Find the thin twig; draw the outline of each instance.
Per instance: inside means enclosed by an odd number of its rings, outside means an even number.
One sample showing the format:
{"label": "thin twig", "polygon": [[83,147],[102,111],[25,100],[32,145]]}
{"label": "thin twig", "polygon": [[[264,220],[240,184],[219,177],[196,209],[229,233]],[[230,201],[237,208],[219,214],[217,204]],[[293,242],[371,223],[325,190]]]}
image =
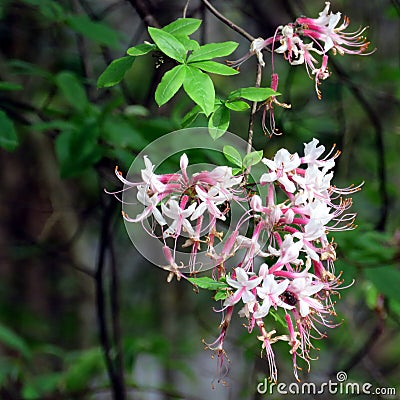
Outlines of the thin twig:
{"label": "thin twig", "polygon": [[140,17],[144,23],[148,26],[159,28],[161,28],[161,26],[157,19],[153,16],[150,10],[149,4],[144,0],[127,0],[135,9]]}
{"label": "thin twig", "polygon": [[110,290],[111,314],[113,339],[115,348],[115,366],[117,374],[119,378],[121,387],[125,388],[123,360],[122,339],[120,319],[119,285],[117,264],[116,259],[114,244],[110,237],[109,245],[111,273]]}
{"label": "thin twig", "polygon": [[[88,81],[93,77],[93,69],[91,61],[93,59],[89,55],[85,38],[80,34],[76,32],[76,40],[82,72],[83,77]],[[92,85],[85,85],[85,91],[88,98],[92,101]],[[79,4],[83,3],[76,0],[73,3],[74,12],[78,14]]]}
{"label": "thin twig", "polygon": [[223,15],[214,7],[211,4],[208,0],[201,0],[204,5],[208,8],[211,13],[215,15],[218,19],[235,31],[244,37],[251,42],[255,40],[255,38],[249,33],[244,29],[240,27]]}
{"label": "thin twig", "polygon": [[114,400],[125,400],[125,389],[123,385],[123,381],[119,375],[113,362],[112,355],[112,342],[107,327],[107,316],[106,297],[104,283],[104,271],[106,263],[106,258],[109,240],[109,231],[115,205],[111,199],[108,204],[104,206],[101,228],[98,259],[95,277],[96,299],[96,306],[99,331],[100,341],[105,359],[106,366],[112,389]]}
{"label": "thin twig", "polygon": [[202,23],[200,33],[200,42],[202,45],[206,43],[206,38],[207,24],[207,17],[206,8],[204,4],[205,3],[201,3],[199,8],[200,16],[201,14]]}
{"label": "thin twig", "polygon": [[123,0],[121,0],[106,6],[101,12],[100,11],[98,16],[99,20],[105,19],[107,15],[124,4],[126,2]]}
{"label": "thin twig", "polygon": [[[254,117],[257,110],[257,102],[253,102],[250,115],[248,132],[247,147],[246,154],[250,153],[252,149],[253,136],[254,132]],[[260,87],[261,83],[262,73],[262,67],[260,63],[258,63],[257,66],[257,70],[255,87]]]}
{"label": "thin twig", "polygon": [[187,0],[186,4],[185,5],[183,10],[183,14],[182,17],[185,18],[186,18],[188,8],[190,1],[191,0]]}

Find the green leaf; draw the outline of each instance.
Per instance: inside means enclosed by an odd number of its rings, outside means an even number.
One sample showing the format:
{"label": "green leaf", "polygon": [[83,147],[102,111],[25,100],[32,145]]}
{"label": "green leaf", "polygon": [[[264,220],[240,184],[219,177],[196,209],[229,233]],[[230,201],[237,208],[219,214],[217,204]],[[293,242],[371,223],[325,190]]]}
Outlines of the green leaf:
{"label": "green leaf", "polygon": [[44,122],[40,122],[32,124],[31,126],[32,130],[36,131],[37,132],[42,132],[58,130],[66,130],[73,129],[75,125],[74,124],[74,123],[69,121],[65,119],[52,119],[54,120]]}
{"label": "green leaf", "polygon": [[243,160],[243,167],[246,168],[247,168],[256,164],[260,162],[263,156],[263,151],[262,150],[258,151],[255,151],[248,154],[247,153]]}
{"label": "green leaf", "polygon": [[217,301],[221,300],[225,300],[226,298],[230,296],[230,292],[227,290],[219,290],[214,297],[215,300]]}
{"label": "green leaf", "polygon": [[161,106],[167,102],[175,95],[182,85],[186,75],[186,70],[184,65],[178,65],[169,71],[165,73],[161,81],[157,87],[155,94],[155,98],[158,105]]}
{"label": "green leaf", "polygon": [[9,82],[0,82],[0,90],[7,91],[22,90],[23,88],[24,87],[20,84]]}
{"label": "green leaf", "polygon": [[39,398],[45,398],[49,394],[55,390],[56,390],[63,378],[63,374],[59,372],[55,372],[57,373],[52,373],[40,375],[29,381],[24,384],[22,391],[23,399],[26,400],[35,400]]}
{"label": "green leaf", "polygon": [[162,30],[172,35],[176,36],[180,36],[189,35],[193,33],[198,29],[202,22],[201,20],[192,18],[179,18],[168,25],[167,25],[162,28]]}
{"label": "green leaf", "polygon": [[168,56],[173,59],[179,62],[184,63],[186,56],[186,50],[184,46],[174,36],[169,33],[157,28],[149,27],[148,30],[151,37],[159,49]]}
{"label": "green leaf", "polygon": [[91,167],[102,158],[102,148],[98,145],[99,129],[97,122],[95,123],[84,123],[80,128],[69,131],[65,131],[58,135],[55,141],[55,147],[56,153],[60,166],[60,174],[62,178],[67,178],[81,174],[87,169]]}
{"label": "green leaf", "polygon": [[339,247],[349,260],[355,260],[359,263],[362,263],[365,267],[370,266],[385,265],[392,264],[394,261],[396,251],[395,246],[390,245],[390,238],[388,234],[367,229],[365,226],[362,230],[359,229],[347,232],[341,236],[341,242]]}
{"label": "green leaf", "polygon": [[127,50],[127,54],[131,56],[141,56],[147,54],[152,51],[155,50],[156,50],[157,46],[154,44],[153,44],[144,43],[139,45],[131,47]]}
{"label": "green leaf", "polygon": [[0,147],[8,151],[13,151],[17,148],[19,143],[17,135],[15,131],[14,124],[12,120],[8,117],[4,111],[0,110]]}
{"label": "green leaf", "polygon": [[150,110],[143,106],[138,104],[134,105],[130,105],[126,106],[124,110],[124,114],[128,116],[141,117],[148,117],[150,114]]}
{"label": "green leaf", "polygon": [[210,77],[206,74],[202,72],[198,69],[190,66],[185,66],[186,71],[186,75],[185,79],[183,83],[184,89],[188,95],[195,103],[199,105],[206,115],[207,117],[212,113],[214,109],[215,95],[215,91],[213,83]]}
{"label": "green leaf", "polygon": [[105,141],[115,149],[131,149],[129,150],[139,151],[145,147],[148,143],[143,137],[138,129],[132,124],[131,119],[119,114],[111,113],[105,117],[100,130],[101,139]]}
{"label": "green leaf", "polygon": [[112,48],[119,48],[119,40],[118,33],[114,30],[103,23],[93,21],[85,15],[69,15],[66,20],[67,25],[76,32],[83,35],[88,38],[102,45],[108,46]]}
{"label": "green leaf", "polygon": [[65,374],[65,388],[69,391],[78,391],[87,388],[90,381],[104,369],[103,355],[100,348],[95,348],[86,350],[77,355],[70,361],[70,365]]}
{"label": "green leaf", "polygon": [[232,168],[232,173],[233,175],[237,175],[241,173],[242,172],[242,168]]}
{"label": "green leaf", "polygon": [[285,328],[287,328],[287,324],[286,322],[279,313],[270,309],[269,314],[273,317],[275,321],[279,323]]}
{"label": "green leaf", "polygon": [[230,54],[237,48],[238,44],[237,42],[227,41],[229,42],[211,43],[201,46],[191,54],[188,59],[188,62],[202,61],[207,60],[218,57],[226,56]]}
{"label": "green leaf", "polygon": [[24,356],[28,358],[31,356],[31,352],[26,342],[18,335],[13,331],[4,325],[0,324],[0,342],[6,347],[10,349],[18,352]]}
{"label": "green leaf", "polygon": [[367,305],[371,310],[375,309],[378,303],[379,295],[379,293],[375,285],[374,285],[369,281],[368,281],[363,285],[363,289],[365,296],[365,300]]}
{"label": "green leaf", "polygon": [[83,86],[76,76],[72,72],[66,71],[61,71],[56,77],[56,82],[61,92],[70,105],[72,106],[77,110],[83,112],[88,105],[88,100]]}
{"label": "green leaf", "polygon": [[182,44],[187,51],[193,51],[199,48],[200,46],[200,44],[195,40],[188,38],[190,37],[184,36],[175,36],[178,41]]}
{"label": "green leaf", "polygon": [[232,101],[226,101],[225,104],[226,107],[234,111],[240,112],[248,110],[250,108],[249,104],[244,101],[240,100],[234,100]]}
{"label": "green leaf", "polygon": [[400,280],[400,271],[392,266],[382,266],[384,267],[370,268],[366,268],[363,270],[365,275],[367,279],[371,281],[378,290],[380,292],[388,298],[393,300],[400,301],[400,292],[399,288]]}
{"label": "green leaf", "polygon": [[207,277],[202,277],[198,278],[188,278],[189,281],[195,285],[201,288],[209,290],[220,290],[224,289],[229,288],[229,286],[226,282],[216,281],[214,279]]}
{"label": "green leaf", "polygon": [[11,60],[6,63],[13,69],[13,73],[20,75],[25,75],[44,78],[51,81],[54,76],[46,70],[34,64],[20,60],[14,59],[16,60]]}
{"label": "green leaf", "polygon": [[263,101],[272,96],[275,96],[280,94],[274,91],[274,90],[270,88],[265,88],[249,87],[247,88],[242,88],[230,93],[228,100],[229,99],[243,98],[245,99],[258,102],[259,101]]}
{"label": "green leaf", "polygon": [[197,105],[191,109],[183,118],[181,124],[183,128],[190,126],[196,119],[198,116],[202,111],[200,107],[200,106]]}
{"label": "green leaf", "polygon": [[214,112],[210,117],[208,125],[210,136],[215,140],[220,137],[225,133],[229,126],[230,122],[230,112],[224,105],[220,105]]}
{"label": "green leaf", "polygon": [[136,58],[129,56],[124,57],[113,60],[99,77],[97,83],[97,88],[109,87],[113,86],[119,83],[123,78],[125,74],[131,67],[135,59]]}
{"label": "green leaf", "polygon": [[191,66],[199,68],[203,70],[204,71],[216,74],[228,76],[232,75],[236,75],[240,72],[228,66],[214,61],[199,61],[197,62],[190,63]]}
{"label": "green leaf", "polygon": [[41,12],[43,16],[52,22],[61,22],[64,20],[65,16],[65,10],[56,2],[52,1],[44,2],[42,1],[39,6]]}
{"label": "green leaf", "polygon": [[240,154],[236,148],[230,145],[225,145],[223,148],[223,153],[226,159],[232,163],[240,168],[242,167],[242,158]]}

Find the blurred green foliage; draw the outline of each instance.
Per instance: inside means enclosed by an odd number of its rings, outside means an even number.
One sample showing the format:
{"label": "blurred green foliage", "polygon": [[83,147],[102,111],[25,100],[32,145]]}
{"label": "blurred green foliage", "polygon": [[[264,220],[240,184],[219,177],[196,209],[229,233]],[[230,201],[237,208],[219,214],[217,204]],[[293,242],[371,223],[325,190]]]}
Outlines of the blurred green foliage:
{"label": "blurred green foliage", "polygon": [[[112,174],[116,164],[126,172],[136,154],[157,137],[182,127],[183,116],[195,125],[227,129],[245,138],[248,126],[246,96],[228,97],[237,87],[251,88],[255,77],[243,67],[236,85],[224,77],[212,76],[217,98],[216,106],[196,101],[196,95],[189,96],[198,104],[197,108],[181,93],[173,97],[181,85],[159,99],[160,109],[154,102],[158,81],[172,66],[169,60],[157,68],[159,59],[148,54],[135,60],[136,53],[126,57],[126,49],[150,39],[131,2],[92,1],[4,0],[0,2],[1,63],[0,72],[0,178],[2,183],[0,217],[1,278],[0,283],[0,393],[1,399],[31,399],[96,398],[100,392],[110,393],[110,383],[96,320],[94,285],[103,217],[110,211],[109,257],[117,266],[119,279],[120,317],[122,329],[121,349],[112,348],[110,358],[115,362],[121,353],[127,388],[144,396],[154,390],[164,398],[197,398],[188,388],[201,388],[203,373],[211,381],[213,373],[204,372],[201,340],[217,334],[218,321],[211,310],[215,303],[205,292],[197,296],[186,283],[166,285],[164,272],[147,264],[135,253],[118,216],[119,203],[103,194],[103,189],[119,188]],[[354,26],[370,24],[368,34],[377,50],[372,56],[355,58],[336,56],[331,78],[322,84],[323,101],[317,101],[311,82],[302,68],[290,68],[276,57],[282,101],[293,104],[291,110],[276,110],[277,124],[285,134],[269,140],[262,134],[260,118],[256,122],[254,147],[269,157],[280,146],[300,151],[304,142],[316,137],[328,147],[335,142],[342,151],[338,166],[337,187],[366,181],[362,191],[354,195],[354,211],[358,213],[358,230],[336,234],[338,264],[346,283],[356,282],[342,293],[338,308],[346,323],[331,332],[327,343],[321,343],[321,359],[312,366],[328,375],[351,364],[351,379],[398,387],[399,367],[400,280],[399,125],[400,80],[398,48],[399,7],[390,0],[379,3],[341,0],[332,3],[354,19]],[[322,8],[319,1],[306,2],[307,10],[299,10],[299,2],[234,1],[229,7],[219,0],[214,5],[258,36],[271,36],[276,26],[294,19],[290,12],[314,15]],[[246,354],[240,362],[246,374],[232,376],[230,386],[244,398],[255,398],[255,383],[266,368],[265,360],[259,360],[259,350],[237,320],[236,341],[229,344],[234,354]],[[207,23],[196,41],[241,41],[237,34],[220,29],[222,25],[199,8]],[[151,10],[164,26],[181,15],[185,1],[159,1],[159,8]],[[161,370],[152,386],[138,373],[146,355],[150,357],[150,369]],[[279,363],[284,379],[291,376],[290,367],[284,364],[287,349],[283,347]],[[111,298],[111,264],[107,261],[105,298]],[[383,328],[374,346],[363,348],[377,326]],[[241,42],[236,54],[241,55],[247,51],[248,43]],[[269,86],[269,73],[265,73],[263,86]],[[379,151],[379,140],[383,141],[383,158]],[[213,115],[209,123],[202,113]],[[252,59],[246,68],[255,69]],[[193,66],[197,74],[208,75]],[[365,353],[357,358],[360,348]]]}

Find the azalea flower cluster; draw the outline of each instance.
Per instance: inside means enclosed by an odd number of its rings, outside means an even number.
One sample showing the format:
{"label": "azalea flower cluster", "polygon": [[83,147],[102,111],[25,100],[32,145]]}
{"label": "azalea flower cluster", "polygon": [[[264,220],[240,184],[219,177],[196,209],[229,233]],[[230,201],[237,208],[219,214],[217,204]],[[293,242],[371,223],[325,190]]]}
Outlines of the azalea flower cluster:
{"label": "azalea flower cluster", "polygon": [[364,54],[370,44],[363,35],[364,31],[368,28],[360,28],[353,32],[346,32],[351,20],[345,16],[341,22],[341,12],[334,13],[329,12],[330,2],[325,2],[325,9],[320,13],[318,18],[299,17],[292,23],[278,27],[273,37],[267,39],[259,38],[255,39],[250,46],[250,50],[245,56],[238,60],[230,63],[234,67],[238,67],[246,60],[253,55],[256,55],[260,64],[265,66],[262,53],[263,49],[267,48],[274,52],[282,54],[287,61],[292,65],[305,65],[308,75],[315,80],[315,86],[318,98],[322,98],[319,88],[321,81],[327,79],[330,75],[328,68],[328,53],[330,50],[334,54]]}
{"label": "azalea flower cluster", "polygon": [[[170,281],[175,274],[179,280],[183,275],[181,270],[188,268],[191,273],[198,271],[203,267],[197,262],[197,255],[201,245],[207,246],[207,253],[218,260],[223,254],[217,254],[213,244],[223,235],[217,229],[217,221],[226,221],[226,216],[229,212],[229,202],[246,202],[245,190],[241,185],[243,181],[243,175],[233,176],[231,167],[223,166],[216,167],[211,171],[202,171],[189,176],[187,170],[189,161],[187,155],[183,154],[180,159],[180,172],[169,174],[159,175],[154,173],[154,166],[146,155],[144,159],[145,167],[141,172],[142,182],[131,182],[122,177],[120,171],[116,168],[116,175],[125,185],[125,189],[137,188],[137,201],[144,206],[143,211],[133,218],[123,211],[123,218],[129,222],[143,222],[151,217],[156,221],[156,227],[147,233],[163,241],[163,252],[167,263],[163,268],[171,272]],[[189,265],[183,265],[176,258],[180,251],[187,248],[191,251]],[[157,233],[157,229],[161,231],[161,235]]]}
{"label": "azalea flower cluster", "polygon": [[[340,152],[333,149],[325,156],[325,148],[314,138],[310,143],[305,144],[303,157],[281,148],[272,159],[262,158],[264,171],[256,185],[266,190],[265,198],[261,197],[243,174],[233,175],[231,167],[219,166],[211,170],[188,174],[188,159],[185,154],[181,156],[179,173],[159,175],[155,173],[154,167],[148,158],[144,157],[145,167],[141,172],[141,182],[130,182],[117,170],[117,176],[125,185],[125,190],[137,189],[136,199],[143,207],[143,212],[135,216],[123,215],[126,221],[143,224],[151,219],[153,228],[148,233],[161,241],[165,258],[164,269],[169,271],[168,281],[174,277],[187,279],[196,285],[196,280],[191,280],[201,269],[196,257],[203,251],[213,265],[213,278],[217,285],[216,299],[222,302],[218,312],[222,313],[221,332],[216,341],[207,347],[217,352],[222,367],[224,360],[224,340],[235,308],[241,317],[246,318],[249,333],[256,327],[260,333],[259,338],[268,359],[271,379],[276,380],[277,376],[273,344],[279,341],[288,342],[296,378],[298,373],[297,356],[308,364],[311,357],[310,352],[314,347],[310,338],[326,336],[321,328],[334,326],[329,317],[335,314],[332,297],[343,283],[333,267],[336,257],[334,241],[328,239],[329,232],[353,229],[355,214],[348,211],[353,201],[342,197],[360,190],[359,186],[340,189],[332,185],[333,167]],[[235,224],[224,231],[224,225],[229,226],[232,203],[238,204],[243,213]],[[190,249],[190,265],[183,265],[179,258],[180,247]],[[243,227],[250,227],[251,234],[243,232]],[[279,319],[283,324],[277,326]],[[216,246],[223,241],[223,246]]]}

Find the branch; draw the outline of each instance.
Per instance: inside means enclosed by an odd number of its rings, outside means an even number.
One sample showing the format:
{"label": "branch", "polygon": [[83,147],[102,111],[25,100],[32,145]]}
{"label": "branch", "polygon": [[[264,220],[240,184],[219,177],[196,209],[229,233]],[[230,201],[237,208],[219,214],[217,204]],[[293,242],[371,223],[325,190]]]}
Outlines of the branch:
{"label": "branch", "polygon": [[151,14],[150,9],[146,0],[127,0],[135,9],[142,20],[146,25],[147,26],[155,27],[157,28],[161,28],[160,24],[155,17]]}
{"label": "branch", "polygon": [[112,240],[110,240],[109,245],[110,254],[111,274],[110,291],[111,311],[112,329],[113,339],[115,347],[115,364],[116,372],[119,378],[120,384],[123,388],[125,387],[124,376],[123,358],[122,341],[120,318],[119,286],[118,273],[115,251],[114,245]]}
{"label": "branch", "polygon": [[190,0],[187,0],[183,10],[182,18],[186,18],[187,14],[188,7],[190,2]]}
{"label": "branch", "polygon": [[107,6],[100,12],[98,16],[99,20],[105,19],[107,15],[112,12],[119,7],[124,3],[124,0],[119,0]]}
{"label": "branch", "polygon": [[107,321],[106,298],[104,284],[104,269],[106,262],[106,255],[110,238],[109,231],[114,208],[114,204],[112,200],[104,207],[102,219],[101,228],[98,259],[95,277],[96,299],[97,318],[98,322],[100,340],[105,360],[107,370],[112,388],[114,400],[125,400],[125,390],[123,380],[119,375],[113,362],[112,355],[112,345],[107,326]]}
{"label": "branch", "polygon": [[[251,152],[253,139],[254,129],[254,117],[257,110],[257,102],[253,102],[251,111],[250,115],[248,132],[247,147],[246,154],[248,154]],[[257,70],[255,87],[260,87],[261,83],[262,73],[262,67],[260,63],[257,63]]]}
{"label": "branch", "polygon": [[209,11],[213,14],[221,21],[235,31],[244,37],[251,42],[255,40],[255,39],[252,35],[242,28],[237,25],[219,12],[216,8],[212,6],[208,0],[201,0],[203,4],[207,7]]}

